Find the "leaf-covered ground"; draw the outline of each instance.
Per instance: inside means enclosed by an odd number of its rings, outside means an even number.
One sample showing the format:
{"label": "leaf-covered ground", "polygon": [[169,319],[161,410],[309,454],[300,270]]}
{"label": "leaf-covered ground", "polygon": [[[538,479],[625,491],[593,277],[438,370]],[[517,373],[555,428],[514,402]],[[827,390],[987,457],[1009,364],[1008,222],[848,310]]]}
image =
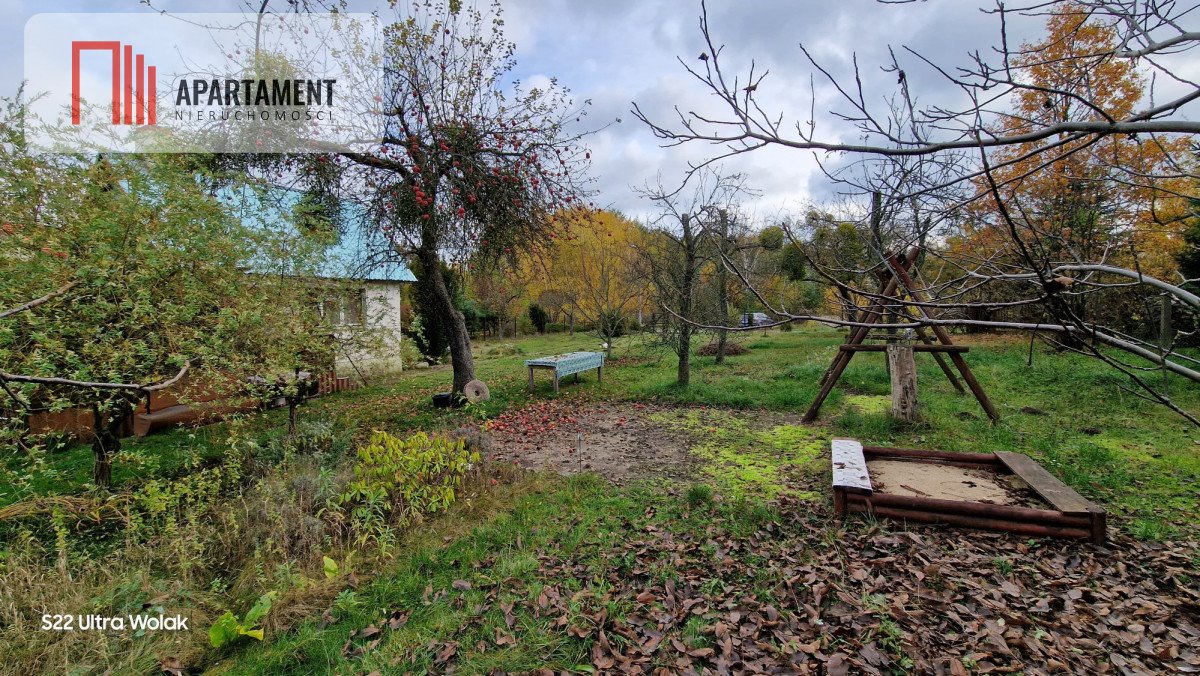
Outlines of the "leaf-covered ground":
{"label": "leaf-covered ground", "polygon": [[519,500],[511,512],[449,544],[417,550],[393,573],[358,590],[364,605],[339,617],[336,611],[228,664],[229,673],[367,673],[589,671],[624,673],[1185,673],[1200,670],[1200,595],[1196,583],[1200,559],[1194,544],[1140,542],[1123,535],[1105,547],[927,527],[908,529],[856,520],[836,525],[826,509],[785,497],[772,504],[715,501],[707,491],[635,487],[616,490],[599,476],[587,474],[551,483]]}

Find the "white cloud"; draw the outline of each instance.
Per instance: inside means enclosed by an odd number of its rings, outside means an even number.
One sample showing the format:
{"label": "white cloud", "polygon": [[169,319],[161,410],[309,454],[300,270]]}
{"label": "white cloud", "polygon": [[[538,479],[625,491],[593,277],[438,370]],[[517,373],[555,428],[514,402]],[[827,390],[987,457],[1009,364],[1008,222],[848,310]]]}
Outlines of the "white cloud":
{"label": "white cloud", "polygon": [[[505,0],[505,32],[518,46],[514,76],[529,86],[544,86],[552,76],[571,90],[576,101],[593,100],[585,125],[605,128],[591,138],[598,202],[635,214],[646,212],[647,204],[632,191],[661,173],[667,183],[679,179],[688,163],[708,159],[716,149],[700,145],[666,148],[628,112],[634,100],[656,120],[673,121],[675,104],[686,110],[719,110],[719,101],[686,74],[677,59],[699,67],[698,54],[705,48],[698,28],[699,3],[679,0],[607,0],[601,3],[572,0]],[[840,77],[851,75],[851,56],[855,54],[872,105],[897,91],[895,74],[884,72],[890,44],[902,60],[911,90],[925,103],[955,103],[961,94],[902,48],[907,46],[947,66],[963,64],[970,50],[986,50],[998,40],[998,22],[979,9],[995,6],[986,1],[940,0],[894,5],[867,0],[757,0],[753,2],[709,2],[710,22],[715,39],[726,46],[722,58],[731,72],[745,73],[752,59],[771,73],[756,97],[768,111],[783,112],[784,122],[808,119],[811,69],[798,46],[801,42]],[[729,170],[744,171],[762,194],[751,207],[760,214],[802,206],[808,199],[827,197],[829,190],[810,153],[775,148],[741,156],[728,162]],[[27,4],[0,0],[0,34],[12,52],[0,71],[0,86],[11,93],[19,79],[19,36],[11,33],[35,8]],[[830,118],[829,108],[845,110],[831,87],[816,76],[818,131],[837,140],[855,138],[855,130]],[[133,0],[70,1],[55,10],[146,10]],[[1010,20],[1012,42],[1040,37],[1042,18]],[[382,0],[352,0],[350,10],[385,8]],[[193,3],[170,1],[171,10],[186,11]],[[1194,58],[1180,65],[1195,72]],[[217,0],[239,7],[241,0]]]}

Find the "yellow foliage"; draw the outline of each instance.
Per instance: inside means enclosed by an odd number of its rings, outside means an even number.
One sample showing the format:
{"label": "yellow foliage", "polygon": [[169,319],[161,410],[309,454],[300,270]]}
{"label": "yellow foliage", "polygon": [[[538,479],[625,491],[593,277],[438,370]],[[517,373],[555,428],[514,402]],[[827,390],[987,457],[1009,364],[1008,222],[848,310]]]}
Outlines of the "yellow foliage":
{"label": "yellow foliage", "polygon": [[597,321],[601,314],[615,311],[625,315],[641,310],[650,310],[652,306],[648,285],[637,273],[637,245],[645,234],[640,225],[616,212],[578,208],[559,215],[562,225],[561,234],[543,256],[526,259],[521,266],[530,302],[539,303],[554,315],[560,312],[572,313],[588,321]]}
{"label": "yellow foliage", "polygon": [[[1000,148],[989,155],[998,191],[1025,240],[1036,230],[1047,254],[1056,259],[1080,258],[1098,260],[1109,254],[1109,261],[1132,266],[1129,244],[1138,252],[1138,266],[1150,274],[1172,277],[1176,267],[1174,257],[1182,243],[1178,217],[1184,205],[1178,180],[1149,177],[1177,173],[1167,170],[1172,160],[1186,156],[1186,139],[1136,138],[1120,135],[1072,140],[1062,133],[1043,140]],[[1080,6],[1070,4],[1059,7],[1047,22],[1048,36],[1038,44],[1023,46],[1013,65],[1031,87],[1019,91],[1012,111],[994,131],[1002,135],[1021,134],[1061,122],[1119,120],[1132,115],[1143,95],[1145,79],[1130,61],[1111,55],[1119,40],[1115,27],[1090,19]],[[1012,246],[1008,225],[1001,220],[995,199],[990,195],[976,208],[983,224],[968,232],[960,245],[964,251],[1001,251]],[[981,177],[976,187],[987,195],[990,184]],[[1123,261],[1110,257],[1114,251],[1127,258]]]}

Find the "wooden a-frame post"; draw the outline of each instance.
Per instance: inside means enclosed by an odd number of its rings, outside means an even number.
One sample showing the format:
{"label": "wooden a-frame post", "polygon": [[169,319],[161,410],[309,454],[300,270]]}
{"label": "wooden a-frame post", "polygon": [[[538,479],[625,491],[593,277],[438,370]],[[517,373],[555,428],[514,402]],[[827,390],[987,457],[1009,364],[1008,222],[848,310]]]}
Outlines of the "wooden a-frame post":
{"label": "wooden a-frame post", "polygon": [[[937,339],[936,343],[918,326],[915,332],[923,344],[913,346],[914,352],[931,352],[950,382],[961,393],[963,389],[954,373],[941,357],[945,352],[992,422],[999,421],[999,416],[980,384],[962,356],[969,348],[953,344],[948,332],[941,325],[932,325],[931,328]],[[891,272],[882,281],[882,290],[864,312],[863,324],[874,324],[885,315],[887,300],[894,296],[899,300],[903,298],[902,288],[915,303],[926,303],[924,295],[917,287],[908,271],[915,261],[919,250],[915,246],[905,255],[887,253],[886,258]],[[802,419],[806,424],[816,420],[822,405],[843,373],[856,352],[885,352],[887,347],[883,345],[868,345],[863,343],[869,334],[870,326],[853,327],[846,343],[840,346],[831,365],[822,378],[820,391]],[[919,318],[930,319],[929,314],[922,305],[914,305]],[[905,315],[912,316],[905,308]]]}

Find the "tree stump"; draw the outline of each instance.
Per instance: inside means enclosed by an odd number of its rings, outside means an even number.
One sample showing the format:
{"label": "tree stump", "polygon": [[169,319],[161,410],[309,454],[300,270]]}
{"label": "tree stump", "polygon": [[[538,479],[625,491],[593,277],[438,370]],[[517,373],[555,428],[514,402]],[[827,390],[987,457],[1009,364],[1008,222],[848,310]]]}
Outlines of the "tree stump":
{"label": "tree stump", "polygon": [[891,413],[895,418],[908,422],[915,422],[917,415],[917,399],[916,368],[912,344],[892,343],[887,345],[888,366],[890,375],[892,400]]}

